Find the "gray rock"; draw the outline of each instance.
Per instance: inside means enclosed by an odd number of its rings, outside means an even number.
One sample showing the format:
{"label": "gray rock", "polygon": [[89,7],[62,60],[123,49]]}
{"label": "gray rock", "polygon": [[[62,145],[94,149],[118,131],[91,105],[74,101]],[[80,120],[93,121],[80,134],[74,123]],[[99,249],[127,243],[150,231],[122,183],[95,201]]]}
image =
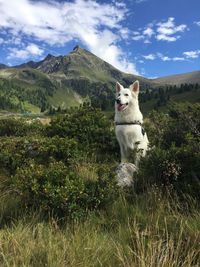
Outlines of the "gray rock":
{"label": "gray rock", "polygon": [[133,183],[133,176],[136,171],[137,171],[137,167],[132,163],[120,163],[116,170],[116,176],[117,182],[120,187],[130,187]]}

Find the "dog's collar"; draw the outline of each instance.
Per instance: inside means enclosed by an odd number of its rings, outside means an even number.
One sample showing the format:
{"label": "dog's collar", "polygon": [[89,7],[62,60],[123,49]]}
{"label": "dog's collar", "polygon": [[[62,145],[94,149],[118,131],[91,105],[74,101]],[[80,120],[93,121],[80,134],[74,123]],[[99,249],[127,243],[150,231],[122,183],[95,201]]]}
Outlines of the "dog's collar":
{"label": "dog's collar", "polygon": [[143,137],[145,134],[146,133],[144,128],[143,127],[141,122],[139,121],[134,121],[132,122],[124,122],[118,123],[120,122],[115,122],[115,124],[116,126],[121,125],[137,125],[141,126],[141,130]]}
{"label": "dog's collar", "polygon": [[116,127],[118,125],[138,125],[142,126],[142,123],[139,121],[134,121],[132,122],[115,122]]}

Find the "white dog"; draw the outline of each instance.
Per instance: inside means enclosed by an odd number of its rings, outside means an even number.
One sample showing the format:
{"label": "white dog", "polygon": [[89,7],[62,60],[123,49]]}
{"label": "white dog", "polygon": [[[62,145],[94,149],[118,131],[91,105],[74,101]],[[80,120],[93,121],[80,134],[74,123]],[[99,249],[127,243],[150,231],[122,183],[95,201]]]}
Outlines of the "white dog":
{"label": "white dog", "polygon": [[120,83],[116,82],[116,92],[115,115],[115,122],[116,126],[115,130],[116,136],[120,146],[121,156],[121,162],[128,162],[131,152],[132,151],[136,151],[135,162],[137,168],[141,156],[145,156],[148,146],[149,141],[148,140],[147,135],[142,125],[143,123],[143,116],[139,108],[138,98],[139,90],[139,81],[135,81],[129,88],[124,88]]}

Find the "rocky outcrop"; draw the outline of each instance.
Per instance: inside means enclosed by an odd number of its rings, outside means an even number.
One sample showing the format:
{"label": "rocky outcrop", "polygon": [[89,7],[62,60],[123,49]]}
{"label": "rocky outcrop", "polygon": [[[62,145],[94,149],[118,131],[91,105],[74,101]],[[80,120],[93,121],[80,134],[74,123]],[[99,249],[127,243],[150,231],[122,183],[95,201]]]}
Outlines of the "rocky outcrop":
{"label": "rocky outcrop", "polygon": [[135,165],[132,163],[120,163],[116,170],[116,174],[117,184],[121,187],[129,187],[133,185],[134,177],[134,173],[136,173],[137,169]]}

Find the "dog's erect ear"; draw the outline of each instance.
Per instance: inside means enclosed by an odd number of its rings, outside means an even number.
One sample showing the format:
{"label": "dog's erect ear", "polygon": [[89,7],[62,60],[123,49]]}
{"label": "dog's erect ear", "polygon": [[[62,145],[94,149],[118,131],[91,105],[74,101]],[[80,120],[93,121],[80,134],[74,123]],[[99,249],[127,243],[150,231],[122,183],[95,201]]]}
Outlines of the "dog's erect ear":
{"label": "dog's erect ear", "polygon": [[132,91],[137,94],[139,94],[139,81],[137,80],[131,85],[129,86],[131,87],[129,87],[131,91]]}
{"label": "dog's erect ear", "polygon": [[122,86],[119,82],[116,82],[116,92],[119,92],[121,90]]}

